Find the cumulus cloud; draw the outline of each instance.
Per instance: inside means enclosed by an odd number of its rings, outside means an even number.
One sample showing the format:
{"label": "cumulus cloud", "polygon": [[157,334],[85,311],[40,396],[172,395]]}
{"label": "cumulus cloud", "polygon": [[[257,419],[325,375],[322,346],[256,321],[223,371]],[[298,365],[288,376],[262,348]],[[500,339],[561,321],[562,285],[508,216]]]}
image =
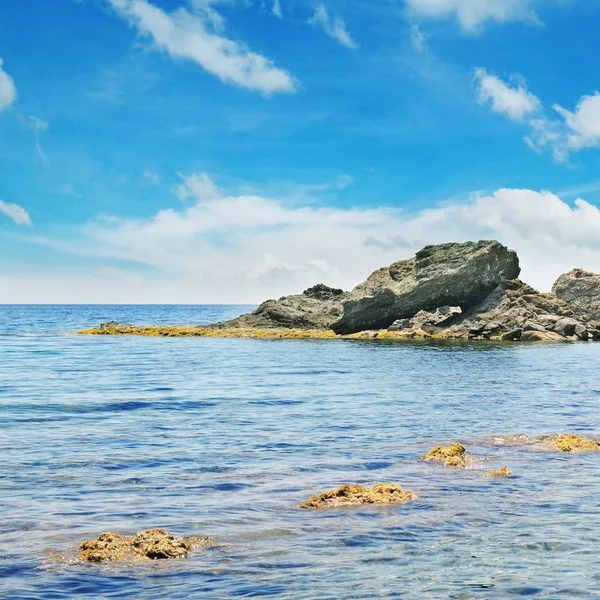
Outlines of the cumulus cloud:
{"label": "cumulus cloud", "polygon": [[263,299],[296,292],[319,282],[349,289],[375,269],[411,255],[426,244],[483,239],[498,239],[518,251],[522,259],[524,280],[546,291],[558,275],[577,266],[600,271],[600,209],[580,198],[571,204],[548,192],[504,188],[488,195],[477,195],[460,202],[408,214],[393,208],[361,208],[347,209],[313,203],[291,204],[283,200],[255,195],[228,195],[213,185],[206,190],[210,179],[206,174],[187,177],[187,204],[176,209],[168,208],[146,219],[114,219],[90,223],[86,228],[87,246],[105,262],[109,259],[127,260],[153,269],[164,280],[163,287],[172,291],[172,300],[190,302],[258,302]]}
{"label": "cumulus cloud", "polygon": [[554,108],[563,119],[568,132],[566,142],[569,149],[574,150],[595,147],[600,145],[600,94],[596,92],[592,95],[587,95],[582,97],[576,107],[575,111],[572,112],[558,105],[554,105]]}
{"label": "cumulus cloud", "polygon": [[514,121],[526,123],[530,131],[524,136],[524,141],[537,152],[548,148],[559,163],[567,160],[572,153],[588,148],[600,147],[600,93],[596,92],[591,95],[586,95],[581,98],[572,112],[555,103],[552,108],[559,118],[547,116],[538,97],[529,91],[524,80],[518,76],[513,76],[513,86],[498,77],[489,73],[483,68],[477,68],[474,77],[478,102],[483,105],[488,105],[494,111]]}
{"label": "cumulus cloud", "polygon": [[0,58],[0,112],[4,111],[11,107],[17,98],[17,90],[13,79],[3,68],[3,62]]}
{"label": "cumulus cloud", "polygon": [[0,200],[0,213],[1,213],[11,219],[15,224],[20,225],[25,225],[29,226],[33,224],[28,213],[23,207],[16,204],[7,203]]}
{"label": "cumulus cloud", "polygon": [[108,0],[114,10],[142,35],[151,39],[157,48],[175,58],[192,60],[210,73],[216,76],[222,81],[267,94],[295,91],[296,85],[294,80],[288,72],[276,67],[272,61],[259,54],[252,52],[238,42],[222,37],[218,32],[223,24],[215,10],[211,6],[212,2],[195,0],[196,11],[195,15],[182,7],[169,14],[146,0]]}
{"label": "cumulus cloud", "polygon": [[330,15],[323,3],[319,3],[316,8],[314,14],[308,22],[312,25],[320,27],[328,36],[334,39],[339,43],[344,46],[351,49],[357,49],[358,45],[354,40],[349,32],[343,19],[338,15]]}
{"label": "cumulus cloud", "polygon": [[489,104],[494,111],[503,114],[513,120],[522,121],[526,117],[538,112],[541,107],[541,102],[537,97],[527,90],[525,82],[517,78],[513,87],[509,85],[494,75],[488,74],[484,68],[478,68],[475,72],[475,79],[479,102],[484,105]]}
{"label": "cumulus cloud", "polygon": [[456,18],[464,30],[471,31],[478,29],[487,22],[504,22],[518,20],[536,21],[537,17],[533,7],[537,0],[404,0],[411,16],[432,19]]}

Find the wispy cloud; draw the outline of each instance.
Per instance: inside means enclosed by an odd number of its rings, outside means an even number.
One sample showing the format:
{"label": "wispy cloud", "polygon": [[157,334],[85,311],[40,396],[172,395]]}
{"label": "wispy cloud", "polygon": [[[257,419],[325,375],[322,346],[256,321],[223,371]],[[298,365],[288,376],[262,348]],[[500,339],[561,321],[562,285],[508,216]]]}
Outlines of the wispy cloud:
{"label": "wispy cloud", "polygon": [[568,110],[557,104],[552,105],[552,110],[561,118],[547,118],[540,99],[528,91],[525,81],[519,77],[514,77],[514,85],[509,84],[494,75],[488,74],[484,68],[478,68],[475,73],[475,79],[478,101],[482,104],[488,104],[496,112],[502,114],[512,120],[527,123],[530,132],[523,139],[533,150],[540,151],[550,149],[557,162],[564,162],[573,153],[588,148],[600,147],[600,93],[596,92],[591,95],[586,95],[581,98],[573,111]]}
{"label": "wispy cloud", "polygon": [[13,79],[3,68],[3,62],[0,58],[0,112],[8,109],[13,105],[17,98],[17,90]]}
{"label": "wispy cloud", "polygon": [[22,225],[31,226],[32,224],[30,217],[28,213],[23,207],[16,204],[7,203],[0,200],[0,213],[1,213],[11,219],[14,223],[18,225]]}
{"label": "wispy cloud", "polygon": [[433,19],[456,18],[464,30],[471,31],[477,30],[490,21],[501,22],[520,20],[535,22],[539,21],[534,9],[535,0],[404,0],[411,17]]}
{"label": "wispy cloud", "polygon": [[523,121],[527,117],[538,112],[541,107],[541,101],[527,89],[525,82],[520,78],[515,78],[515,85],[511,86],[496,76],[489,74],[483,67],[475,70],[475,79],[479,102],[484,105],[489,104],[494,111],[503,114],[514,121]]}
{"label": "wispy cloud", "polygon": [[276,17],[280,19],[284,18],[283,17],[283,14],[281,5],[280,0],[273,0],[272,10],[272,14]]}
{"label": "wispy cloud", "polygon": [[413,49],[417,52],[421,54],[427,51],[427,36],[421,29],[418,24],[412,23],[410,30],[410,39]]}
{"label": "wispy cloud", "polygon": [[41,134],[45,132],[49,129],[49,123],[31,114],[24,122],[26,126],[33,132],[35,140],[35,151],[43,162],[47,162],[47,157],[41,144]]}
{"label": "wispy cloud", "polygon": [[155,172],[150,170],[146,170],[143,172],[143,176],[146,180],[155,185],[160,185],[160,179],[159,175]]}
{"label": "wispy cloud", "polygon": [[[215,27],[214,9],[210,8],[210,2],[196,3],[199,9],[195,15],[184,8],[179,8],[170,14],[145,0],[108,0],[117,14],[121,16],[143,36],[151,38],[156,47],[167,53],[172,57],[191,60],[223,81],[266,94],[296,91],[296,83],[288,72],[276,67],[272,61],[259,54],[250,51],[240,43],[220,36]],[[207,13],[208,8],[213,12]]]}
{"label": "wispy cloud", "polygon": [[314,14],[308,21],[311,25],[318,26],[330,37],[334,39],[339,43],[344,46],[351,49],[357,49],[358,45],[354,40],[349,32],[343,19],[338,15],[329,15],[328,11],[323,3],[319,3],[316,8]]}

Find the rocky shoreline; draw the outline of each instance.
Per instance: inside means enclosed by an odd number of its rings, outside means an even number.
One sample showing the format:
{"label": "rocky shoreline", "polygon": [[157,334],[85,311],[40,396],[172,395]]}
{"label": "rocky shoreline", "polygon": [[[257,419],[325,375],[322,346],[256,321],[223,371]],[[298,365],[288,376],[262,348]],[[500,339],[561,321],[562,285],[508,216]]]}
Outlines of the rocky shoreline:
{"label": "rocky shoreline", "polygon": [[132,326],[110,322],[79,333],[101,335],[131,335],[175,337],[271,338],[276,339],[370,339],[387,340],[420,339],[521,341],[600,341],[600,275],[577,269],[560,276],[549,293],[541,293],[519,279],[520,269],[518,255],[495,240],[427,246],[411,258],[377,270],[350,292],[319,284],[300,294],[264,302],[255,311],[226,322],[203,326]]}

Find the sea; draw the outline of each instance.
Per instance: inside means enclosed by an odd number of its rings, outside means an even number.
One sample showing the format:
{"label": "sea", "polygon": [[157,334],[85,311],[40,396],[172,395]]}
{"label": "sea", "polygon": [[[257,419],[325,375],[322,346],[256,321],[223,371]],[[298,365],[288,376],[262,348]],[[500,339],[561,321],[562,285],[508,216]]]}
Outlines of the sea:
{"label": "sea", "polygon": [[[526,344],[397,342],[357,340],[273,340],[81,336],[75,331],[110,320],[135,324],[203,324],[231,318],[253,308],[244,306],[7,306],[0,306],[0,599],[142,598],[147,599],[296,598],[302,599],[379,598],[435,599],[600,598],[600,454],[554,453],[535,442],[538,436],[570,431],[594,437],[600,434],[600,343]],[[210,536],[215,547],[195,551],[183,560],[122,564],[92,564],[75,562],[77,544],[107,531],[129,534],[160,526],[179,536]],[[373,484],[398,483],[420,496],[416,502],[399,506],[367,506],[310,512],[297,506],[311,495],[348,483]],[[463,442],[472,458],[466,470],[421,461],[421,455],[437,444]],[[485,478],[486,470],[508,466],[515,476],[504,479]]]}

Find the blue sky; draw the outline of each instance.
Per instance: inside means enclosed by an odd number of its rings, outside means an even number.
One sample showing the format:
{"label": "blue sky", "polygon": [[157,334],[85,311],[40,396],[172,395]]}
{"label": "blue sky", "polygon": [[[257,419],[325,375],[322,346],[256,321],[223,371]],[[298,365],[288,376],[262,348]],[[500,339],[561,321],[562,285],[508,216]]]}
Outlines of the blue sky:
{"label": "blue sky", "polygon": [[497,238],[520,252],[526,281],[546,290],[560,273],[578,266],[600,271],[600,79],[598,72],[600,2],[577,0],[326,0],[24,0],[0,5],[0,302],[253,302],[294,292],[320,281],[350,289],[372,270],[411,255],[424,244],[484,238]]}

